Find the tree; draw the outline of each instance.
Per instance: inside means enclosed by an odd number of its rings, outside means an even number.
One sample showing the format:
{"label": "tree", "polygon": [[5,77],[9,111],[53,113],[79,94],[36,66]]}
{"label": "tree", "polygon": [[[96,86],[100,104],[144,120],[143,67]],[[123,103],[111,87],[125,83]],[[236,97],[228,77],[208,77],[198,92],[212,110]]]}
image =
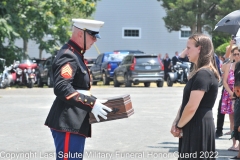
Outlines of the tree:
{"label": "tree", "polygon": [[21,49],[14,45],[14,40],[19,37],[19,34],[15,32],[15,29],[13,25],[12,26],[12,21],[11,17],[8,13],[8,9],[6,6],[7,1],[1,1],[0,4],[0,58],[2,58],[6,60],[6,65],[10,65],[16,57],[16,55],[15,53],[21,52]]}
{"label": "tree", "polygon": [[[95,3],[97,0],[43,0],[18,0],[17,4],[15,0],[5,0],[4,7],[6,8],[7,14],[11,17],[12,21],[11,27],[12,26],[14,27],[14,31],[19,34],[23,41],[23,51],[26,55],[28,52],[28,42],[30,39],[34,40],[39,44],[40,56],[41,58],[41,53],[43,50],[50,51],[54,47],[66,41],[70,37],[71,29],[71,17],[84,18],[89,17],[95,10]],[[46,40],[44,39],[47,35],[51,35],[51,39]]]}
{"label": "tree", "polygon": [[162,7],[165,8],[167,15],[162,19],[165,21],[165,25],[169,32],[174,31],[179,31],[182,27],[186,26],[191,28],[191,32],[193,33],[197,32],[202,34],[203,30],[209,32],[207,33],[212,34],[212,32],[216,23],[227,14],[233,11],[233,10],[237,10],[240,4],[240,0],[234,0],[230,2],[226,0],[210,0],[212,1],[204,0],[156,0],[161,2]]}
{"label": "tree", "polygon": [[230,44],[228,43],[225,43],[221,44],[221,45],[217,47],[215,51],[217,55],[220,55],[224,56],[226,52],[226,47]]}
{"label": "tree", "polygon": [[[39,29],[36,27],[35,30],[36,34],[34,35],[41,35],[34,38],[34,39],[39,45],[39,52],[40,50],[39,56],[41,59],[41,54],[43,50],[46,50],[47,52],[54,53],[55,50],[61,45],[66,42],[66,39],[69,39],[71,32],[71,20],[73,16],[73,15],[77,17],[86,18],[90,16],[95,10],[95,4],[96,0],[89,0],[85,1],[81,0],[74,0],[64,1],[66,0],[61,1],[55,0],[56,1],[51,0],[47,0],[46,3],[42,3],[42,8],[44,9],[40,12],[45,13],[40,15],[39,16],[39,23],[45,24],[46,28],[47,29],[43,32],[39,32]],[[50,34],[51,38],[47,40],[46,39],[45,41],[43,37]],[[41,26],[42,25],[37,25],[37,26]]]}
{"label": "tree", "polygon": [[[231,36],[230,38],[229,34],[221,32],[213,32],[212,35],[212,41],[215,49],[216,49],[223,44],[228,43],[228,45],[231,39]],[[216,50],[215,51],[218,55],[222,55],[222,52],[220,52]]]}
{"label": "tree", "polygon": [[[39,47],[40,51],[44,50],[44,49],[48,52],[54,53],[54,50],[64,43],[65,43],[67,39],[69,39],[71,32],[71,19],[75,17],[82,18],[89,18],[91,15],[95,10],[95,4],[97,0],[76,0],[62,1],[54,0],[56,1],[48,0],[43,7],[46,12],[41,18],[42,19],[43,19],[42,23],[47,22],[46,26],[48,26],[48,28],[45,33],[45,35],[51,35],[51,39],[46,41],[42,38],[44,37],[37,37],[36,42],[40,44]],[[35,32],[39,32],[38,28]],[[48,19],[49,20],[44,20],[44,19]]]}
{"label": "tree", "polygon": [[169,32],[174,31],[179,31],[183,27],[189,27],[192,34],[197,32],[201,33],[204,31],[208,32],[213,38],[213,43],[216,48],[224,43],[229,42],[230,38],[230,35],[225,33],[219,32],[213,32],[215,26],[219,20],[229,13],[235,10],[239,9],[240,4],[240,0],[234,0],[230,2],[227,0],[210,0],[212,1],[204,0],[156,0],[161,2],[162,7],[165,8],[167,15],[163,18],[165,25]]}

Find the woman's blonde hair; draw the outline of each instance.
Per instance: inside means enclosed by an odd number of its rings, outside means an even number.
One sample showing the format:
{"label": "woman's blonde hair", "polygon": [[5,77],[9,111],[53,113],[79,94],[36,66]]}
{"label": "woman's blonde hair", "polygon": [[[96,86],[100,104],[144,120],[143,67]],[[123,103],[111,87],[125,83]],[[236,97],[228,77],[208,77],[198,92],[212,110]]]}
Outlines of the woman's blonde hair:
{"label": "woman's blonde hair", "polygon": [[231,51],[231,53],[234,53],[234,50],[238,50],[238,46],[234,45],[233,44]]}
{"label": "woman's blonde hair", "polygon": [[189,79],[195,75],[200,69],[204,68],[208,68],[213,71],[216,78],[220,79],[220,74],[219,76],[218,68],[216,63],[214,49],[211,39],[207,36],[203,34],[194,34],[190,36],[189,39],[191,39],[195,41],[195,47],[199,47],[200,45],[200,50],[199,57],[197,63],[198,64],[194,64],[193,67],[192,71],[190,72]]}

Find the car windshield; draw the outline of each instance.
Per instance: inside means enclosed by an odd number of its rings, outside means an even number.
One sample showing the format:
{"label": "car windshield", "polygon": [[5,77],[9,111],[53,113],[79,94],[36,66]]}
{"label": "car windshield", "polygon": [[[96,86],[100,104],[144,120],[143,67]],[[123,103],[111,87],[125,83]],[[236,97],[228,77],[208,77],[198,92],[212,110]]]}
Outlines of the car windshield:
{"label": "car windshield", "polygon": [[28,59],[22,59],[20,63],[25,63],[32,64],[34,62],[32,60]]}
{"label": "car windshield", "polygon": [[106,54],[104,56],[103,62],[112,61],[119,61],[117,62],[122,61],[123,58],[129,54],[128,52],[112,52],[114,53]]}
{"label": "car windshield", "polygon": [[158,61],[157,57],[137,57],[136,60],[136,64],[141,65],[158,65],[159,64]]}

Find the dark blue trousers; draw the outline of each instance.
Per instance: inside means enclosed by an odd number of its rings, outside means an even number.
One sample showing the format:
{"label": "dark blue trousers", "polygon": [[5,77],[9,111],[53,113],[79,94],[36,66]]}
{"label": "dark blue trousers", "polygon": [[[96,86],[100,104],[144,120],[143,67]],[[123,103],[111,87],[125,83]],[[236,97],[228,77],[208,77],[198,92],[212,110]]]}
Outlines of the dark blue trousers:
{"label": "dark blue trousers", "polygon": [[83,158],[84,149],[85,143],[85,137],[77,134],[75,134],[68,132],[61,132],[51,129],[52,135],[53,137],[56,150],[56,160],[82,160]]}

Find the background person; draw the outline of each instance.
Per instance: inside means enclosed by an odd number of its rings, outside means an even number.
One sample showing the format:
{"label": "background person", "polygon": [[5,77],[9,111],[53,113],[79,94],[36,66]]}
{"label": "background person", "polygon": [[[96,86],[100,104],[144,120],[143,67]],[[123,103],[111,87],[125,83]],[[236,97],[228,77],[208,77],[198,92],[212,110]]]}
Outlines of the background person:
{"label": "background person", "polygon": [[175,55],[174,57],[173,55],[172,62],[172,66],[176,65],[176,64],[179,60],[180,62],[178,52],[176,50]]}
{"label": "background person", "polygon": [[164,59],[163,58],[164,70],[164,80],[166,81],[168,74],[168,72],[171,72],[171,60],[168,55],[168,53],[166,53]]}
{"label": "background person", "polygon": [[225,58],[223,56],[219,55],[218,58],[219,58],[220,66],[220,68],[223,64],[225,60]]}
{"label": "background person", "polygon": [[163,62],[162,55],[160,52],[158,55],[160,61]]}
{"label": "background person", "polygon": [[[82,159],[85,143],[85,137],[91,137],[91,124],[89,124],[89,114],[91,111],[99,122],[99,116],[106,119],[107,112],[104,109],[110,112],[111,109],[102,104],[97,98],[91,95],[90,90],[91,87],[88,69],[84,62],[84,54],[86,50],[88,50],[97,39],[95,38],[100,38],[99,33],[100,28],[105,22],[100,21],[81,19],[73,19],[73,32],[69,41],[64,45],[62,47],[54,59],[52,67],[53,75],[55,99],[45,122],[45,125],[49,127],[52,133],[56,150],[56,159],[58,160],[62,159],[59,154],[68,156],[68,160],[77,159]],[[68,153],[77,153],[78,157],[72,157],[73,155]]]}
{"label": "background person", "polygon": [[[222,99],[221,113],[224,114],[229,114],[230,126],[230,135],[233,130],[234,126],[234,119],[233,115],[234,111],[233,108],[234,104],[233,97],[234,99],[233,89],[235,80],[234,75],[235,65],[240,59],[238,48],[237,46],[233,46],[231,52],[233,57],[235,61],[232,63],[227,64],[223,78],[223,83],[224,89]],[[227,150],[238,150],[238,142],[237,144],[234,138],[233,139],[233,145]]]}
{"label": "background person", "polygon": [[[213,45],[211,40],[208,36],[201,34],[195,34],[190,36],[187,42],[187,55],[190,62],[194,63],[193,70],[190,72],[189,79],[184,89],[183,98],[182,103],[177,116],[175,120],[171,129],[171,133],[176,137],[179,137],[179,148],[178,150],[180,154],[191,153],[197,153],[198,160],[201,152],[215,153],[215,128],[214,126],[212,109],[216,100],[218,91],[218,81],[220,77],[218,72],[216,63],[214,55],[214,50]],[[191,157],[188,159],[194,159]],[[184,157],[180,159],[185,159]]]}
{"label": "background person", "polygon": [[[234,139],[240,141],[240,81],[235,81],[234,88],[234,92],[236,96],[236,100],[234,106],[234,133],[233,135]],[[238,155],[230,159],[240,159],[240,148],[239,146]],[[240,80],[240,75],[239,73],[234,77],[238,77],[236,79]]]}
{"label": "background person", "polygon": [[[216,138],[218,138],[222,136],[223,134],[223,130],[224,122],[225,114],[222,114],[221,112],[222,100],[224,88],[224,85],[222,88],[221,97],[219,101],[218,109],[217,120],[216,134]],[[230,60],[225,62],[225,63],[222,64],[221,69],[222,74],[221,77],[223,80],[223,76],[225,72],[227,64],[230,63],[232,63],[233,59],[233,56],[230,56]]]}
{"label": "background person", "polygon": [[[218,108],[217,121],[216,134],[216,138],[218,138],[222,136],[223,134],[223,130],[224,122],[225,114],[222,114],[221,112],[222,100],[224,88],[224,86],[223,86],[221,94],[221,99],[220,97]],[[234,60],[232,55],[230,53],[230,55],[226,60],[224,56],[220,56],[222,59],[222,66],[220,63],[220,68],[222,75],[221,73],[221,78],[223,81],[223,76],[227,65],[228,63],[232,63],[233,61]],[[230,46],[226,47],[226,51],[225,55],[227,55],[229,51],[229,47]],[[231,49],[230,52],[231,53]],[[231,47],[232,49],[232,46]]]}
{"label": "background person", "polygon": [[[218,109],[217,120],[216,137],[217,138],[221,137],[223,134],[223,129],[225,114],[222,114],[221,112],[222,100],[224,88],[224,87],[223,85],[222,91],[221,98],[219,102]],[[226,47],[226,52],[224,56],[220,56],[222,57],[222,65],[220,64],[221,65],[220,68],[222,69],[220,69],[222,73],[221,77],[223,81],[223,76],[225,71],[226,65],[226,64],[234,62],[233,61],[233,56],[231,54],[232,45],[236,42],[233,40],[231,40],[230,43],[231,44]]]}

